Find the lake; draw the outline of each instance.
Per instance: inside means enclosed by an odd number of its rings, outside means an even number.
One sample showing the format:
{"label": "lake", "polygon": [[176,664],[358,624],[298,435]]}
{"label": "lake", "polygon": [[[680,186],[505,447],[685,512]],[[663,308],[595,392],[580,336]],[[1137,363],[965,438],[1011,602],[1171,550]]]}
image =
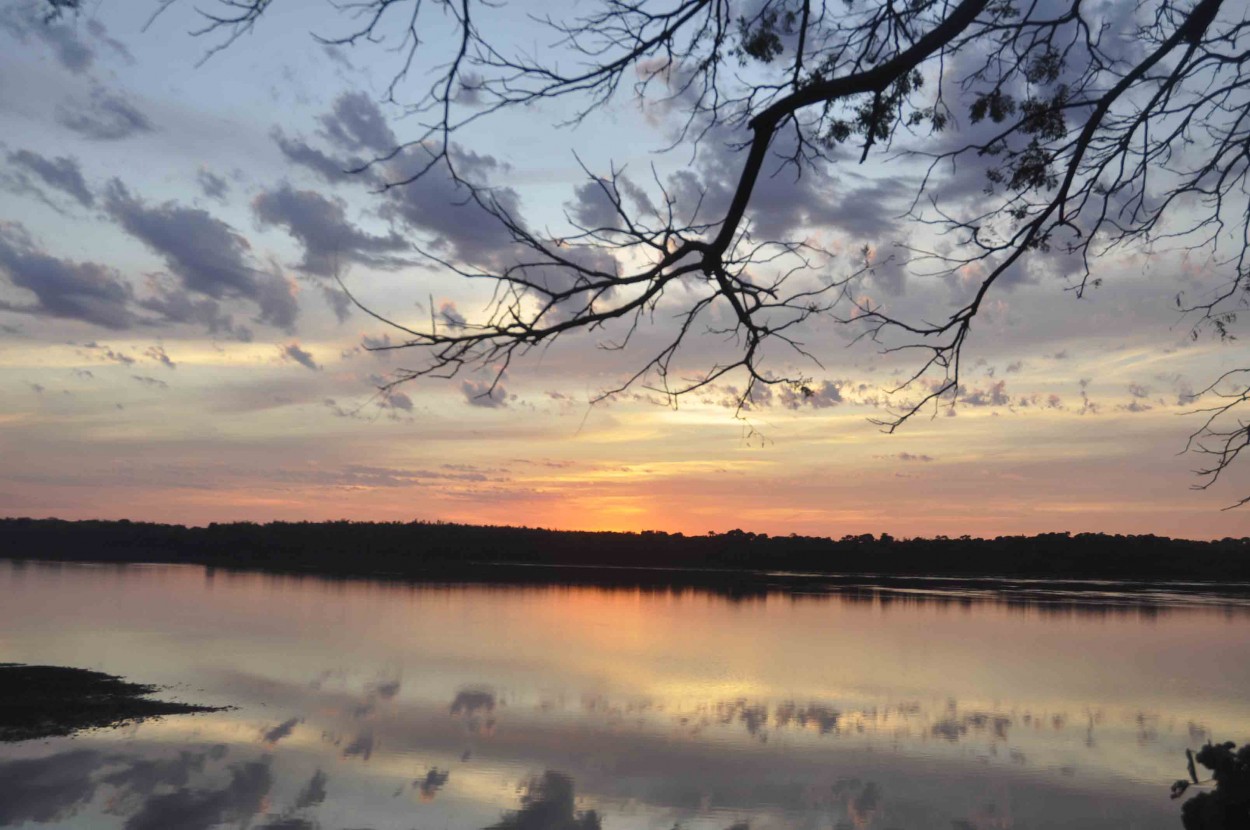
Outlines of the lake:
{"label": "lake", "polygon": [[230,572],[196,566],[45,564],[0,561],[0,661],[87,667],[171,687],[162,697],[238,708],[59,739],[0,745],[0,826],[154,829],[219,827],[403,830],[658,830],[944,828],[1179,828],[1179,803],[1168,800],[1169,783],[1186,775],[1184,751],[1208,740],[1250,741],[1250,607],[1235,595],[1215,596],[1184,586],[1143,592],[1139,586],[915,582],[896,588],[862,579],[847,584],[735,596],[692,590],[413,584]]}

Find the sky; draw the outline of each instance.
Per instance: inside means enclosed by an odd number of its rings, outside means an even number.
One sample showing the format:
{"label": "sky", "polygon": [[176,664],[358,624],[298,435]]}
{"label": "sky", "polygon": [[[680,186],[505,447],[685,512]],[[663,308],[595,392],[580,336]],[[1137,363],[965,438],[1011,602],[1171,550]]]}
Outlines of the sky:
{"label": "sky", "polygon": [[[459,264],[503,255],[504,233],[440,175],[379,193],[377,174],[343,175],[348,161],[375,157],[420,131],[420,116],[403,107],[429,83],[422,57],[386,101],[401,56],[379,46],[324,47],[309,35],[345,25],[328,6],[275,4],[251,33],[210,57],[191,4],[174,4],[148,24],[155,3],[88,2],[81,14],[45,26],[28,0],[0,11],[0,516],[136,519],[197,524],[238,520],[438,520],[596,530],[751,531],[829,535],[887,532],[899,536],[1101,531],[1209,538],[1250,535],[1250,512],[1222,509],[1250,492],[1250,476],[1235,467],[1211,490],[1193,491],[1199,458],[1181,453],[1200,422],[1193,394],[1239,362],[1238,346],[1189,336],[1193,321],[1175,311],[1177,290],[1200,291],[1210,277],[1201,256],[1125,249],[1095,263],[1103,285],[1077,300],[1063,257],[1038,257],[993,294],[968,346],[963,389],[954,406],[923,413],[890,435],[877,425],[910,365],[827,318],[803,329],[804,344],[819,362],[775,354],[775,371],[810,376],[810,397],[781,388],[737,414],[733,377],[670,405],[641,386],[592,405],[658,347],[687,294],[676,291],[625,352],[604,349],[614,331],[581,333],[515,362],[490,396],[491,373],[412,381],[386,395],[378,387],[423,359],[410,351],[369,351],[402,336],[351,304],[338,281],[372,312],[408,324],[482,319],[491,293],[424,255]],[[455,137],[460,168],[507,193],[531,227],[559,230],[601,208],[585,176],[622,168],[654,200],[662,182],[680,200],[724,198],[742,162],[725,135],[667,150],[681,114],[622,96],[575,127],[561,105],[536,105],[481,118]],[[881,154],[794,179],[780,173],[761,180],[750,220],[759,234],[813,238],[832,253],[815,278],[843,278],[865,245],[881,264],[858,290],[916,318],[950,313],[964,284],[885,264],[920,232],[897,217],[916,171]],[[516,9],[504,9],[487,24],[538,50],[550,36]],[[719,337],[694,338],[682,366],[692,372],[733,348]],[[967,169],[951,180],[975,202],[984,172]]]}

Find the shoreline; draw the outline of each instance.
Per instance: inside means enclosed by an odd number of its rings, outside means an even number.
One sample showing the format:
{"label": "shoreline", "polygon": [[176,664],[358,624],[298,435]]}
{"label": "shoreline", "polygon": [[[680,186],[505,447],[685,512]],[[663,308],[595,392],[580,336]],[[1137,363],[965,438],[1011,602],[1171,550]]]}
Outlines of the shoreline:
{"label": "shoreline", "polygon": [[0,743],[14,743],[75,735],[85,731],[116,728],[133,723],[174,715],[216,712],[229,708],[197,705],[178,701],[153,700],[148,697],[162,690],[157,686],[135,683],[114,675],[82,668],[11,663],[0,663]]}
{"label": "shoreline", "polygon": [[40,561],[191,564],[240,569],[427,580],[483,581],[483,570],[503,581],[579,581],[683,584],[789,582],[831,579],[1082,582],[1112,581],[1117,584],[1250,590],[1250,538],[1201,541],[1101,534],[1044,534],[1029,537],[896,539],[884,534],[829,538],[756,534],[739,531],[694,537],[653,531],[638,533],[562,531],[529,528],[436,523],[292,522],[215,524],[200,528],[138,522],[0,518],[0,549],[7,558]]}

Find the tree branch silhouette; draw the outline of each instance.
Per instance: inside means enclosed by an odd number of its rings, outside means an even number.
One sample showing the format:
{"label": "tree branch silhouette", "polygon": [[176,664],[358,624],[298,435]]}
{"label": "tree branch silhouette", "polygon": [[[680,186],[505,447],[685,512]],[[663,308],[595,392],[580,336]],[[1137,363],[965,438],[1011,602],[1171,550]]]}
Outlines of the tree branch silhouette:
{"label": "tree branch silhouette", "polygon": [[[443,171],[507,232],[517,256],[470,263],[432,250],[424,253],[453,274],[494,285],[489,313],[462,326],[409,327],[364,308],[406,336],[388,349],[419,350],[424,363],[396,375],[395,383],[485,369],[498,381],[515,360],[572,332],[624,333],[600,345],[623,350],[643,326],[665,317],[672,333],[601,398],[640,384],[671,401],[735,373],[746,373],[739,410],[762,384],[808,389],[804,372],[778,370],[786,353],[808,366],[821,365],[802,339],[806,323],[824,318],[845,325],[891,354],[917,355],[899,390],[917,392],[876,422],[892,432],[920,412],[955,403],[960,395],[961,360],[977,319],[1001,283],[1036,259],[1061,258],[1068,264],[1069,288],[1078,298],[1100,283],[1098,259],[1120,251],[1186,251],[1224,281],[1215,292],[1176,300],[1194,335],[1232,339],[1238,311],[1246,303],[1250,218],[1250,22],[1237,5],[1220,0],[1145,0],[1131,9],[1084,0],[878,0],[837,6],[805,0],[606,0],[532,18],[552,33],[553,43],[533,55],[487,35],[480,23],[500,9],[489,0],[358,0],[338,4],[345,29],[316,35],[325,45],[389,47],[397,62],[385,96],[404,104],[419,126],[408,140],[357,168],[377,175],[383,189],[410,185]],[[680,203],[655,174],[657,200],[638,199],[621,170],[587,176],[613,217],[600,227],[569,220],[573,232],[556,235],[531,228],[499,191],[462,173],[458,133],[502,111],[554,100],[567,101],[567,123],[581,123],[618,98],[679,112],[672,147],[733,140],[740,169],[723,209]],[[830,255],[810,240],[756,238],[752,210],[760,177],[845,168],[872,156],[918,165],[921,174],[904,218],[940,243],[907,244],[899,265],[917,273],[964,283],[968,294],[954,309],[929,322],[895,314],[858,289],[881,263],[868,254],[838,277],[828,274]],[[1250,396],[1243,369],[1210,386],[1204,424],[1190,436],[1190,449],[1207,458],[1198,487],[1209,487],[1250,442],[1250,425],[1237,416]],[[201,10],[209,57],[259,25],[274,0],[215,0]],[[677,358],[690,337],[709,334],[731,343],[734,356],[682,377]],[[947,198],[943,186],[958,176],[984,176],[980,202]],[[421,87],[412,74],[422,49],[437,66]],[[51,15],[76,6],[72,0],[48,0]],[[416,162],[396,175],[396,159]]]}

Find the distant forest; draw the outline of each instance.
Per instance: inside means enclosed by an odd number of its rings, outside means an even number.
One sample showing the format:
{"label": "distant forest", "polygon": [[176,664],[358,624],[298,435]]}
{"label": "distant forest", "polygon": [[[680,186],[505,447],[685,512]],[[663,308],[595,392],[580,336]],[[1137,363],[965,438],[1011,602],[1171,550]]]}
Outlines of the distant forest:
{"label": "distant forest", "polygon": [[[619,582],[693,582],[722,580],[724,572],[777,571],[822,574],[1079,579],[1115,579],[1225,582],[1250,580],[1250,539],[1184,540],[1157,536],[1053,533],[1027,537],[895,539],[885,534],[841,537],[775,536],[739,531],[698,536],[652,531],[637,533],[568,531],[431,522],[389,523],[336,521],[213,524],[201,527],[122,521],[75,521],[0,518],[0,558],[62,561],[191,563],[232,568],[345,575],[382,575],[418,579],[489,581],[615,581],[606,568],[622,569]],[[598,572],[578,578],[579,569],[593,568]]]}

